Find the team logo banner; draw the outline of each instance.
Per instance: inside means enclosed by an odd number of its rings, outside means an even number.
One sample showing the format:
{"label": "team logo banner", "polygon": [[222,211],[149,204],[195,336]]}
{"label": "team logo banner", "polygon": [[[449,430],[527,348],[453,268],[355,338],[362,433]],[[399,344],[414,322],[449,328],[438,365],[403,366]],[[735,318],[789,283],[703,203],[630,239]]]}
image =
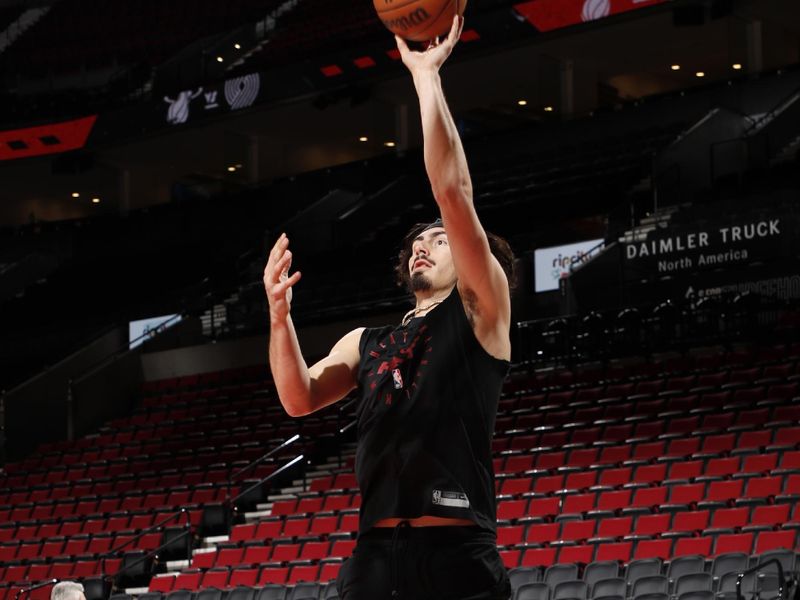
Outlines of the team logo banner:
{"label": "team logo banner", "polygon": [[615,15],[663,3],[669,0],[532,0],[514,5],[514,9],[540,31],[545,32],[567,27],[581,23],[593,21]]}
{"label": "team logo banner", "polygon": [[194,118],[209,114],[216,114],[244,109],[254,105],[258,98],[261,87],[261,78],[258,72],[240,77],[233,78],[226,81],[220,86],[207,86],[181,91],[173,96],[166,96],[162,99],[167,106],[165,119],[168,124],[177,125],[188,123]]}

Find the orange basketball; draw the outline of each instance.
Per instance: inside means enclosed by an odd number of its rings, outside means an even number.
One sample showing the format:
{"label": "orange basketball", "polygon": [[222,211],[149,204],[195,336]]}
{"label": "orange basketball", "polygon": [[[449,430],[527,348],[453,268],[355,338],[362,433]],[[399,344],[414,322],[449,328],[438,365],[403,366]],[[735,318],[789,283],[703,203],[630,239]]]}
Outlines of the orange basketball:
{"label": "orange basketball", "polygon": [[452,25],[453,18],[456,14],[463,16],[467,0],[373,0],[374,6],[381,21],[390,31],[407,40],[423,42],[448,33]]}

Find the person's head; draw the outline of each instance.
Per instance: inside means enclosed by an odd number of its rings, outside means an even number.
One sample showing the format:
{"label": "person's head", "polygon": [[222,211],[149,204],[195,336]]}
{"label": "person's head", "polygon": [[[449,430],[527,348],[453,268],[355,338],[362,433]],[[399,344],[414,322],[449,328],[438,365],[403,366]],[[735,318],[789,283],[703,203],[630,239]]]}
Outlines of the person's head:
{"label": "person's head", "polygon": [[54,586],[51,592],[51,600],[86,600],[84,593],[84,588],[82,584],[69,581],[62,581]]}
{"label": "person's head", "polygon": [[[452,288],[457,280],[447,236],[441,220],[438,219],[432,223],[419,223],[413,226],[403,239],[395,268],[397,283],[412,293],[443,291]],[[514,256],[509,244],[502,238],[490,232],[486,232],[491,252],[497,259],[506,274],[510,287],[514,286]]]}

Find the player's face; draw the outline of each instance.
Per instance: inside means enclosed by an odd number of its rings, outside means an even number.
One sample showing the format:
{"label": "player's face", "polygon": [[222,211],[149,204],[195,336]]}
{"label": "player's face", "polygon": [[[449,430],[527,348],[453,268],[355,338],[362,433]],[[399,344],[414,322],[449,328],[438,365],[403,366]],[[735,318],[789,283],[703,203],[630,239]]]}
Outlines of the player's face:
{"label": "player's face", "polygon": [[452,287],[456,281],[456,274],[448,241],[444,228],[436,227],[427,230],[420,234],[412,243],[412,250],[408,265],[411,282],[412,292],[435,290],[443,290]]}

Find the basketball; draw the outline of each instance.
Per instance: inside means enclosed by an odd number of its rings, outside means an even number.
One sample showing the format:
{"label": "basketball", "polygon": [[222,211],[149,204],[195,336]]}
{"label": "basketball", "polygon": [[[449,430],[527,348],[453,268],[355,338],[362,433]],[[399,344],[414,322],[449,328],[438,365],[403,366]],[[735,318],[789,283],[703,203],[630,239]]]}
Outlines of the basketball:
{"label": "basketball", "polygon": [[373,0],[374,6],[381,21],[391,32],[409,41],[423,42],[448,33],[451,27],[455,15],[463,16],[467,0]]}

